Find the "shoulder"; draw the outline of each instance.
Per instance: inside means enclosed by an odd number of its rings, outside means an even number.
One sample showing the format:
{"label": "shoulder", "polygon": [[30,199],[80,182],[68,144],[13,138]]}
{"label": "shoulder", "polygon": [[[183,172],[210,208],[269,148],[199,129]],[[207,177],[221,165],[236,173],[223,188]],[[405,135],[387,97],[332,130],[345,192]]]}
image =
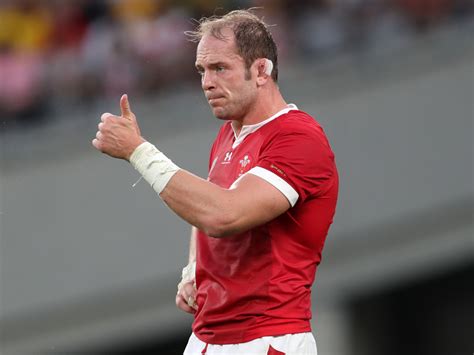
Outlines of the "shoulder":
{"label": "shoulder", "polygon": [[293,138],[297,140],[306,138],[314,141],[323,142],[325,145],[328,144],[324,130],[317,120],[306,112],[298,110],[291,110],[274,121],[275,123],[271,129],[272,133],[270,135],[275,139],[282,137]]}
{"label": "shoulder", "polygon": [[290,110],[287,114],[283,115],[279,121],[279,128],[284,131],[309,132],[307,133],[315,132],[322,129],[320,124],[312,116],[307,113],[303,111],[297,110]]}

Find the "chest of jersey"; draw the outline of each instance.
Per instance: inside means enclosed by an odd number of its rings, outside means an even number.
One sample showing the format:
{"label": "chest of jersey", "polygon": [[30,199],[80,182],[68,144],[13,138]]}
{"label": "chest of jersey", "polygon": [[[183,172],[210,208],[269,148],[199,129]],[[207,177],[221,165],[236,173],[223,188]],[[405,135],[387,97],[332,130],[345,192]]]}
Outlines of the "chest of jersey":
{"label": "chest of jersey", "polygon": [[214,183],[224,188],[228,188],[241,176],[247,172],[252,168],[255,167],[258,161],[262,144],[262,139],[258,133],[253,133],[246,137],[242,143],[235,147],[232,146],[234,141],[233,137],[222,140],[215,150],[211,158],[212,162],[209,173],[209,180]]}

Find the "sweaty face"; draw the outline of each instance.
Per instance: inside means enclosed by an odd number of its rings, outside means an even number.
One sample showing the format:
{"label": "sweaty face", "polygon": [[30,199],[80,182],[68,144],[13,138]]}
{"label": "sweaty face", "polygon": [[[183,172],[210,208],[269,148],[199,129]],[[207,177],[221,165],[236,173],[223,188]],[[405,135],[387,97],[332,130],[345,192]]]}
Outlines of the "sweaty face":
{"label": "sweaty face", "polygon": [[254,79],[249,71],[245,67],[245,63],[242,57],[238,55],[234,40],[234,35],[230,29],[224,29],[222,33],[226,36],[226,40],[218,39],[209,34],[203,36],[197,48],[196,67],[201,76],[201,83],[206,97],[215,116],[220,119],[242,121],[255,103],[257,86]]}

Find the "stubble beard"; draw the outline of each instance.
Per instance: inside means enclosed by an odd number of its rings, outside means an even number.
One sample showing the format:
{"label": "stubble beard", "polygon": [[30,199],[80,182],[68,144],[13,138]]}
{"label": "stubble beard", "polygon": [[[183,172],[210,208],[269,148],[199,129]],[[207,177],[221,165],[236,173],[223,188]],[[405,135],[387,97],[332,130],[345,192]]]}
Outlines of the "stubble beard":
{"label": "stubble beard", "polygon": [[254,100],[250,97],[246,97],[236,102],[230,103],[224,106],[213,108],[213,112],[215,117],[221,120],[236,120],[241,121],[246,115],[250,110],[253,104]]}
{"label": "stubble beard", "polygon": [[[217,107],[212,109],[215,117],[222,120],[236,120],[240,121],[244,118],[256,101],[255,96],[250,88],[246,89],[245,88],[241,90],[243,94],[239,97],[238,101],[228,102],[227,105]],[[252,78],[250,76],[250,72],[248,69],[248,74],[246,70],[245,80],[248,81]]]}

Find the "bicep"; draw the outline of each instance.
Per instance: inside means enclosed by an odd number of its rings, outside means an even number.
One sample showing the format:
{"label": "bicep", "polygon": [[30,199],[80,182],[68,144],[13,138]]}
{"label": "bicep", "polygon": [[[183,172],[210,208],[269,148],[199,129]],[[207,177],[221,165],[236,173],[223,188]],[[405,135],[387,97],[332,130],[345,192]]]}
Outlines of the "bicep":
{"label": "bicep", "polygon": [[251,174],[245,174],[242,178],[238,180],[234,187],[229,191],[233,196],[232,200],[234,204],[236,217],[235,226],[238,232],[242,232],[266,223],[274,219],[285,212],[291,207],[290,203],[283,193],[268,181],[258,176]]}

